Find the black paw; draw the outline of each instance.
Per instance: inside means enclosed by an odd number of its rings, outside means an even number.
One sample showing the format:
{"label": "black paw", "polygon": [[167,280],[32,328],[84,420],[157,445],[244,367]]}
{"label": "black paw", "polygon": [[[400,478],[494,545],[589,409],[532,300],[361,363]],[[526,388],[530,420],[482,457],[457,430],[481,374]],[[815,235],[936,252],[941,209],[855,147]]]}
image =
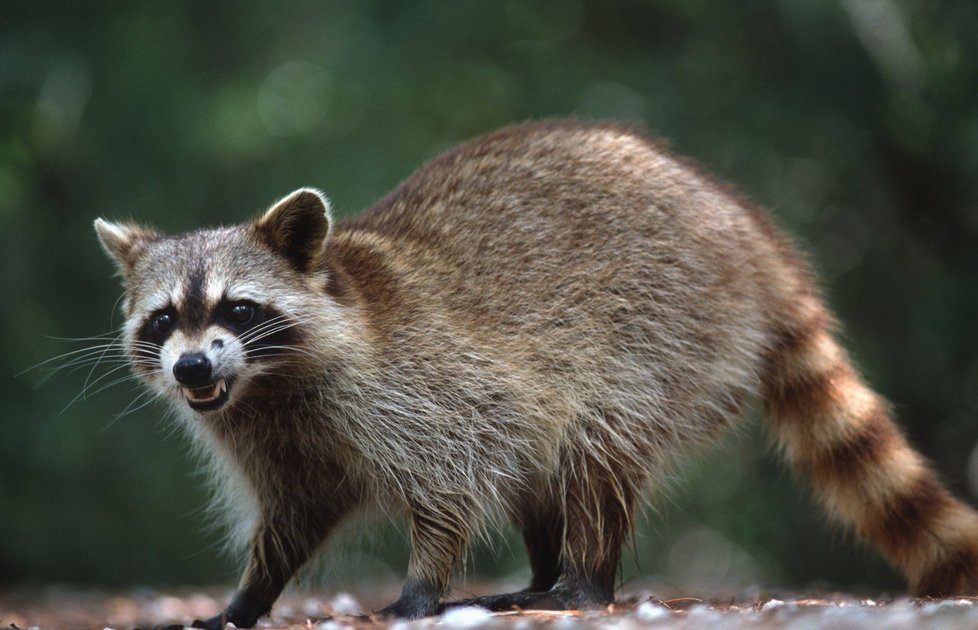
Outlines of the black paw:
{"label": "black paw", "polygon": [[227,624],[232,623],[238,628],[253,628],[259,619],[268,614],[272,608],[268,598],[255,596],[251,591],[245,589],[236,594],[228,606],[220,614],[205,620],[194,620],[190,627],[205,630],[222,630]]}
{"label": "black paw", "polygon": [[386,617],[404,619],[417,619],[437,614],[443,610],[444,606],[438,604],[437,599],[433,602],[407,599],[402,597],[393,603],[375,612],[373,616],[380,617]]}
{"label": "black paw", "polygon": [[514,610],[571,610],[593,608],[598,608],[613,602],[613,595],[585,583],[577,585],[556,587],[546,591],[523,591],[512,593],[484,596],[450,602],[443,605],[445,609],[466,606],[476,606],[495,612]]}
{"label": "black paw", "polygon": [[220,614],[206,620],[195,619],[190,627],[205,630],[223,630],[228,623],[232,623],[238,628],[253,628],[261,614],[248,614],[234,609],[234,604]]}
{"label": "black paw", "polygon": [[195,619],[192,623],[190,627],[206,630],[223,630],[228,620],[226,613],[222,612],[221,614],[206,620]]}
{"label": "black paw", "polygon": [[417,578],[409,578],[406,582],[399,599],[390,605],[376,612],[375,616],[386,617],[392,617],[406,619],[416,619],[437,614],[444,608],[439,602],[442,590],[429,585]]}
{"label": "black paw", "polygon": [[495,612],[507,611],[516,609],[525,610],[564,610],[569,608],[559,595],[551,591],[536,592],[528,591],[521,592],[483,596],[445,603],[445,609],[469,606],[476,606]]}

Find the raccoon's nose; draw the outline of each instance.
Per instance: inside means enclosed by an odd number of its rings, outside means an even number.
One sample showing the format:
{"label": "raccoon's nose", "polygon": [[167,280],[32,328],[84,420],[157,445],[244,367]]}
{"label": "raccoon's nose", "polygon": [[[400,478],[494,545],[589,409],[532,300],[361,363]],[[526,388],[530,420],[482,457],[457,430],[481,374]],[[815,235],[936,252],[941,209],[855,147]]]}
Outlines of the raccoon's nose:
{"label": "raccoon's nose", "polygon": [[202,353],[183,354],[173,366],[173,373],[177,381],[181,384],[190,387],[197,387],[211,383],[212,378],[212,365],[208,358]]}

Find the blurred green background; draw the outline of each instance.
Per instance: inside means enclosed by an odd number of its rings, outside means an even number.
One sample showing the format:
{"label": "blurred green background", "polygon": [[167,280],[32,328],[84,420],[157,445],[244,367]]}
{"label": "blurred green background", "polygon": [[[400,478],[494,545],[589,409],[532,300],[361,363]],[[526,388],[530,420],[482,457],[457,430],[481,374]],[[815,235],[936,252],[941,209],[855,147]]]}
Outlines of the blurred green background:
{"label": "blurred green background", "polygon": [[[533,1],[354,2],[5,2],[0,14],[0,585],[78,584],[111,586],[231,582],[237,563],[219,554],[219,536],[203,528],[205,497],[187,445],[156,405],[116,418],[140,391],[128,382],[69,404],[84,388],[87,371],[56,376],[38,388],[44,369],[16,374],[47,358],[91,344],[60,339],[103,333],[121,324],[115,304],[121,290],[91,231],[93,217],[134,218],[173,231],[244,219],[299,185],[322,187],[343,216],[368,206],[426,160],[454,143],[511,122],[566,115],[640,122],[772,210],[812,253],[832,303],[846,324],[846,342],[873,384],[894,401],[907,431],[959,495],[976,497],[978,422],[978,7],[972,0]],[[757,585],[899,591],[901,581],[871,554],[829,526],[769,450],[758,422],[678,469],[675,486],[650,509],[622,575],[629,585],[647,576],[699,594]],[[340,586],[404,573],[404,536],[378,521],[352,528],[374,534],[346,536],[326,573]],[[511,531],[475,553],[467,575],[520,578],[526,561]]]}

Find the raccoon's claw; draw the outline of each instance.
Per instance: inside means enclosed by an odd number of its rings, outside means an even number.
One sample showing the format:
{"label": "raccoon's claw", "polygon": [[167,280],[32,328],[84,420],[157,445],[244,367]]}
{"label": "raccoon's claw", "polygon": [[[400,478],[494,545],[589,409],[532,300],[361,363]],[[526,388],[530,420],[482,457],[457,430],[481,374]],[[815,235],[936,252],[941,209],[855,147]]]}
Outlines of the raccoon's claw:
{"label": "raccoon's claw", "polygon": [[450,602],[446,603],[446,608],[454,608],[472,606],[483,608],[493,612],[509,611],[514,609],[527,610],[564,610],[570,608],[559,596],[551,592],[535,592],[523,591],[519,592],[484,596]]}
{"label": "raccoon's claw", "polygon": [[195,619],[190,626],[192,628],[197,628],[205,630],[222,630],[228,621],[225,614],[221,614],[206,620]]}
{"label": "raccoon's claw", "polygon": [[405,583],[400,599],[375,613],[379,617],[392,617],[406,619],[416,619],[437,614],[444,608],[439,603],[440,596],[444,589],[430,584],[418,578],[409,578]]}
{"label": "raccoon's claw", "polygon": [[498,612],[514,610],[562,610],[599,608],[613,602],[613,595],[586,583],[577,585],[555,587],[547,591],[523,591],[512,593],[484,596],[450,602],[443,605],[446,609],[467,606],[475,606]]}
{"label": "raccoon's claw", "polygon": [[251,620],[239,617],[232,617],[226,611],[214,617],[204,620],[195,619],[189,627],[205,630],[223,630],[228,623],[233,623],[236,628],[250,628],[254,627],[257,621],[257,617]]}
{"label": "raccoon's claw", "polygon": [[258,613],[256,607],[246,605],[251,602],[242,602],[235,600],[223,611],[219,614],[211,618],[205,620],[195,619],[190,627],[205,630],[223,630],[227,624],[231,623],[238,628],[251,628],[255,626],[258,620],[264,614]]}
{"label": "raccoon's claw", "polygon": [[442,608],[437,601],[423,600],[416,600],[406,599],[402,597],[393,603],[380,610],[376,611],[374,616],[384,618],[413,619],[418,619],[440,613]]}

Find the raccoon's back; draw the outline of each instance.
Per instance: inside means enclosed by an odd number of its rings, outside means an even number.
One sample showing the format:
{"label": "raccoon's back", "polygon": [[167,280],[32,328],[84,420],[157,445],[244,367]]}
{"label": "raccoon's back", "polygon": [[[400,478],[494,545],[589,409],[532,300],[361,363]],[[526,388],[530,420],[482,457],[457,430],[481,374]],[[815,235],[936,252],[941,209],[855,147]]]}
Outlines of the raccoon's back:
{"label": "raccoon's back", "polygon": [[757,214],[693,168],[668,154],[662,147],[638,131],[625,126],[559,121],[515,126],[465,144],[431,161],[368,211],[339,225],[337,238],[383,253],[388,269],[403,281],[426,285],[426,295],[434,295],[461,313],[491,311],[501,318],[540,312],[540,306],[526,309],[532,301],[546,302],[557,312],[564,306],[584,307],[589,303],[607,313],[607,301],[632,301],[647,297],[663,307],[715,295],[722,311],[730,291],[738,293],[763,284],[764,271],[777,253],[759,225]]}
{"label": "raccoon's back", "polygon": [[[467,143],[425,165],[368,212],[339,226],[331,249],[356,280],[379,328],[398,331],[399,345],[406,337],[425,344],[442,332],[527,373],[574,398],[571,406],[641,421],[652,409],[670,431],[687,424],[707,428],[736,414],[738,401],[755,394],[770,330],[797,287],[806,286],[803,271],[795,268],[791,250],[760,214],[638,132],[628,127],[572,122],[519,125]],[[452,360],[428,355],[428,361]]]}

